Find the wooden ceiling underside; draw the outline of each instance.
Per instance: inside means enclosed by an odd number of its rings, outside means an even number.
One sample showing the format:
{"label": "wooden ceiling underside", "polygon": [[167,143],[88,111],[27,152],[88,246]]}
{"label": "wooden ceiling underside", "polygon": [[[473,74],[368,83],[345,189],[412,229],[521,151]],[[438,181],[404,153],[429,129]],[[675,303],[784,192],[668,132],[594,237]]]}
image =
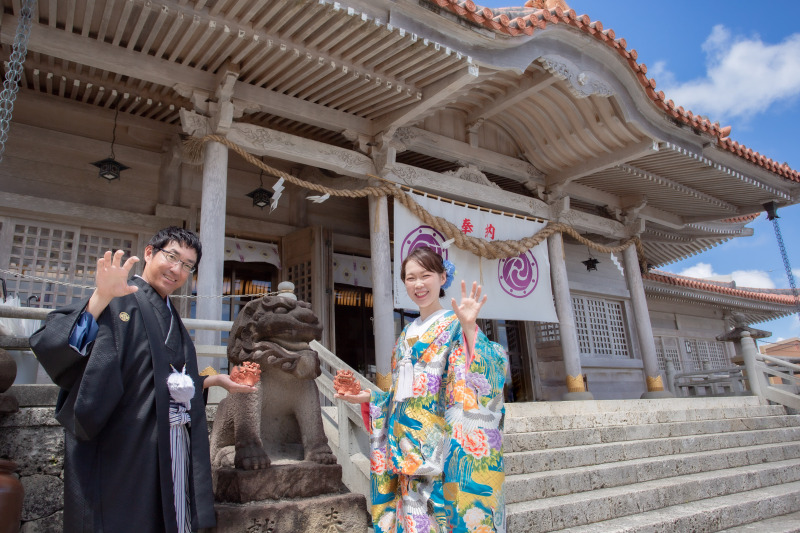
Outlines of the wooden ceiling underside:
{"label": "wooden ceiling underside", "polygon": [[[214,97],[224,70],[238,73],[232,96],[244,115],[240,120],[342,147],[352,147],[353,134],[373,138],[401,127],[427,128],[433,133],[470,145],[470,133],[477,135],[480,147],[509,160],[523,161],[535,171],[529,174],[484,170],[491,181],[516,194],[528,194],[532,184],[576,192],[574,207],[595,213],[623,211],[631,205],[645,206],[643,213],[650,217],[644,245],[651,263],[663,264],[709,248],[740,233],[743,225],[732,225],[728,234],[693,226],[688,223],[741,216],[772,200],[793,201],[786,190],[772,187],[646,134],[640,126],[626,119],[619,99],[613,94],[576,95],[573,86],[534,57],[524,73],[475,64],[468,55],[334,2],[315,0],[46,0],[38,1],[20,90],[137,116],[178,128],[180,109],[197,109]],[[464,161],[411,148],[398,156],[401,161],[439,172],[456,169]],[[8,62],[20,11],[20,0],[3,0],[0,57]]]}

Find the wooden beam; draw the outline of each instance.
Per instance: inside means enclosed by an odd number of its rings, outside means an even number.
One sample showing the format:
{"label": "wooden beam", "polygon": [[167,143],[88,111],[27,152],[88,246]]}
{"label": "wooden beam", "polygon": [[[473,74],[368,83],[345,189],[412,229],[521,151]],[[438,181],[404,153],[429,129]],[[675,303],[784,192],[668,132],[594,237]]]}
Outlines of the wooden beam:
{"label": "wooden beam", "polygon": [[339,174],[366,179],[366,174],[376,174],[376,170],[371,158],[357,152],[258,126],[249,124],[235,123],[226,137],[250,153],[260,156],[266,156],[327,169]]}
{"label": "wooden beam", "polygon": [[[455,178],[409,165],[397,163],[384,177],[389,180],[406,185],[415,189],[431,193],[451,199],[498,210],[548,220],[552,217],[551,207],[539,200],[479,184]],[[616,239],[625,238],[630,234],[623,224],[613,220],[577,211],[569,211],[564,220],[580,231],[593,233]]]}
{"label": "wooden beam", "polygon": [[[367,174],[376,174],[375,166],[371,158],[361,153],[256,125],[243,123],[233,123],[226,136],[230,141],[241,147],[249,153],[258,156],[265,156],[330,170],[339,174],[365,179]],[[202,136],[210,132],[209,119],[192,112],[182,111],[181,116],[184,131],[195,136]]]}
{"label": "wooden beam", "polygon": [[532,95],[560,80],[556,77],[548,73],[538,72],[536,76],[526,76],[521,79],[518,86],[514,89],[503,95],[499,96],[495,102],[488,106],[482,106],[468,116],[466,122],[470,124],[487,119],[513,106]]}
{"label": "wooden beam", "polygon": [[410,105],[390,113],[374,123],[372,129],[373,135],[382,134],[391,136],[397,128],[411,124],[422,118],[437,106],[442,106],[454,98],[454,94],[467,85],[474,82],[478,79],[479,70],[476,65],[467,65],[466,67],[424,88],[421,99],[418,103]]}
{"label": "wooden beam", "polygon": [[44,201],[39,197],[23,195],[0,191],[0,209],[5,214],[31,216],[34,212],[37,219],[60,222],[58,223],[95,224],[102,219],[104,228],[134,232],[151,232],[155,228],[165,227],[179,222],[174,219],[123,211],[119,209],[111,209],[95,206],[88,208],[85,204],[81,204],[51,199]]}
{"label": "wooden beam", "polygon": [[526,161],[494,152],[483,148],[473,147],[468,144],[454,139],[413,127],[398,129],[396,137],[408,150],[425,155],[461,164],[473,164],[483,171],[505,177],[519,182],[526,183],[532,180],[543,185],[544,181],[541,173]]}
{"label": "wooden beam", "polygon": [[614,151],[592,159],[586,160],[579,164],[556,173],[551,173],[546,176],[546,182],[549,187],[567,184],[575,180],[599,171],[625,163],[656,152],[659,150],[657,142],[648,139],[646,141],[630,145],[623,149]]}
{"label": "wooden beam", "polygon": [[368,134],[370,130],[370,120],[288,96],[278,92],[270,91],[241,82],[237,82],[234,88],[234,100],[241,100],[249,104],[259,106],[262,111],[267,113],[338,132],[345,130],[351,130],[363,134]]}
{"label": "wooden beam", "polygon": [[[417,128],[401,128],[395,136],[409,150],[425,155],[462,164],[474,164],[482,170],[523,183],[544,185],[545,181],[541,173],[526,161],[500,154],[483,148],[473,147],[466,143]],[[596,205],[622,209],[622,204],[618,196],[573,182],[568,184],[562,191],[569,197],[588,202]],[[678,216],[653,207],[645,207],[640,213],[641,218],[674,228],[684,228],[684,221]],[[652,143],[646,143],[647,148],[652,148]]]}
{"label": "wooden beam", "polygon": [[[567,185],[563,190],[564,194],[573,199],[590,203],[594,205],[615,209],[624,210],[625,208],[621,198],[613,194],[594,188],[586,186],[574,182]],[[650,222],[654,222],[675,229],[680,229],[685,227],[685,220],[681,217],[658,208],[650,206],[646,206],[639,211],[639,217]]]}

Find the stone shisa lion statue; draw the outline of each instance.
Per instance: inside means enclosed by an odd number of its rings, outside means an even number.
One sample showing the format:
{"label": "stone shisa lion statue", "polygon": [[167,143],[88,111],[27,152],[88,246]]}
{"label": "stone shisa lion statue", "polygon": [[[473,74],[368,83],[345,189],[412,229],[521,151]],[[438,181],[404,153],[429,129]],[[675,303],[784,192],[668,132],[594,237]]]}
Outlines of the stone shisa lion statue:
{"label": "stone shisa lion statue", "polygon": [[307,461],[324,465],[336,463],[336,458],[328,445],[323,428],[318,392],[314,379],[321,373],[318,354],[309,345],[309,341],[321,338],[322,328],[309,303],[296,300],[295,295],[289,292],[275,296],[268,296],[249,302],[235,319],[229,339],[227,354],[230,364],[238,366],[232,372],[232,377],[252,384],[259,383],[256,393],[230,395],[220,402],[216,415],[211,436],[211,455],[213,468],[235,468],[241,470],[267,469],[277,459]]}
{"label": "stone shisa lion statue", "polygon": [[268,296],[248,303],[235,319],[229,340],[227,353],[231,366],[231,379],[257,386],[257,392],[230,395],[220,402],[214,420],[211,437],[211,456],[217,526],[204,533],[239,533],[243,531],[286,533],[308,531],[367,532],[369,519],[364,495],[347,491],[342,481],[342,470],[329,446],[324,432],[318,390],[314,379],[321,374],[319,357],[308,343],[321,337],[322,328],[310,305],[295,298],[290,283],[280,283],[278,296]]}

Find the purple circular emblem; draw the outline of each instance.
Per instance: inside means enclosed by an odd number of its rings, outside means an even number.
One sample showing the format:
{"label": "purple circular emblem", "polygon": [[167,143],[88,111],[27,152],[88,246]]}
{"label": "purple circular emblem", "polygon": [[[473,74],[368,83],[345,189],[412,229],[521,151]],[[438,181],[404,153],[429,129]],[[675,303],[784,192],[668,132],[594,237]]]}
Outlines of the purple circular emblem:
{"label": "purple circular emblem", "polygon": [[447,240],[444,235],[437,230],[427,225],[422,225],[410,232],[404,239],[402,243],[400,261],[402,262],[415,248],[426,246],[430,248],[441,255],[444,259],[448,259],[448,251],[440,246]]}
{"label": "purple circular emblem", "polygon": [[524,298],[533,292],[538,284],[539,274],[538,264],[532,252],[530,250],[519,256],[500,260],[498,264],[498,278],[500,285],[505,292],[514,297],[519,298]]}

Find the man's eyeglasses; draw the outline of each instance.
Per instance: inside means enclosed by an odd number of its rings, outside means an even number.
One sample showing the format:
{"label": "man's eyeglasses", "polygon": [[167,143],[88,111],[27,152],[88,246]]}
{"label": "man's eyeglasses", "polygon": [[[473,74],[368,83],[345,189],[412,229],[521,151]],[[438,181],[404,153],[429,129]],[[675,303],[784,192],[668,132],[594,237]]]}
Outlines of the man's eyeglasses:
{"label": "man's eyeglasses", "polygon": [[196,266],[192,264],[182,261],[178,255],[172,252],[157,247],[153,247],[154,250],[162,252],[164,256],[170,264],[174,265],[179,264],[184,271],[188,273],[194,273],[196,270]]}

